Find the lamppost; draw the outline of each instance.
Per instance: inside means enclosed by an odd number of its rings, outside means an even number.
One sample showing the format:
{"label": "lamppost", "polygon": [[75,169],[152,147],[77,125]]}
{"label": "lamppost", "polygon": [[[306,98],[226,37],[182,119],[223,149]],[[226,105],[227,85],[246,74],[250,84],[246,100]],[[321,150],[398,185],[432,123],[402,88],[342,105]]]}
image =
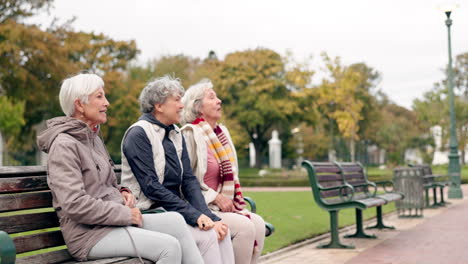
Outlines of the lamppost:
{"label": "lamppost", "polygon": [[450,139],[449,143],[450,151],[448,156],[449,162],[448,172],[451,182],[448,194],[448,198],[455,199],[459,198],[459,199],[463,198],[463,194],[460,186],[461,182],[460,173],[461,172],[458,151],[458,144],[456,134],[454,101],[453,80],[452,60],[451,43],[451,29],[452,21],[450,18],[451,13],[458,5],[452,5],[450,6],[445,6],[443,10],[447,17],[445,23],[447,27],[448,33],[448,52],[447,81],[447,87],[449,91],[449,100],[450,122]]}

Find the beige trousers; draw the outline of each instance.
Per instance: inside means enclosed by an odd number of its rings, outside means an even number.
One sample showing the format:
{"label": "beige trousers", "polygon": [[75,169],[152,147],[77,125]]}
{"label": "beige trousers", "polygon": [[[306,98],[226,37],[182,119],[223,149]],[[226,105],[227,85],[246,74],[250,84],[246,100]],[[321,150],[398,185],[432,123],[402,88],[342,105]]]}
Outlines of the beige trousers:
{"label": "beige trousers", "polygon": [[[235,262],[237,264],[255,264],[260,256],[263,249],[265,234],[265,222],[258,214],[250,213],[251,218],[239,214],[226,212],[218,212],[214,211],[215,214],[222,218],[222,221],[228,224],[231,234],[232,242],[234,250]],[[254,241],[257,240],[257,246],[254,253]]]}

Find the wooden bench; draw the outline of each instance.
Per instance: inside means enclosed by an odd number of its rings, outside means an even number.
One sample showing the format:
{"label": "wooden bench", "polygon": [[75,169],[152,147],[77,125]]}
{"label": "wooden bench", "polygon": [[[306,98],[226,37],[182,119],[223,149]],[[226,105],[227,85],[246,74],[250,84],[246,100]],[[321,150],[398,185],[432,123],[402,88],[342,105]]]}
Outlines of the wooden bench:
{"label": "wooden bench", "polygon": [[[356,208],[356,233],[345,237],[370,238],[375,238],[375,236],[365,234],[363,227],[362,210],[373,207],[377,207],[377,224],[374,228],[391,228],[383,225],[381,206],[397,199],[402,199],[404,195],[390,191],[387,191],[388,187],[386,187],[386,193],[377,195],[377,186],[375,183],[368,181],[362,167],[356,163],[345,163],[317,162],[303,161],[302,165],[307,169],[313,197],[317,205],[330,213],[330,217],[331,239],[330,243],[317,246],[320,248],[354,248],[354,246],[342,244],[339,239],[338,224],[338,213],[340,209],[352,208]],[[390,183],[383,183],[388,186]],[[369,190],[373,188],[373,192]]]}
{"label": "wooden bench", "polygon": [[[52,206],[52,195],[47,183],[47,171],[45,166],[16,166],[14,167],[0,167],[0,264],[21,263],[89,263],[96,264],[117,263],[128,264],[141,262],[136,258],[122,257],[103,259],[85,262],[76,262],[68,252],[59,226],[58,218]],[[271,235],[274,231],[274,227],[267,222],[266,227],[266,236]],[[250,204],[252,211],[256,210],[255,202],[250,198],[246,197],[246,201]],[[115,169],[118,178],[120,178],[121,168],[118,164]],[[152,263],[146,259],[144,263]]]}
{"label": "wooden bench", "polygon": [[[139,259],[135,258],[122,257],[103,259],[85,262],[78,262],[73,259],[67,251],[63,237],[59,227],[58,217],[52,207],[52,196],[47,184],[47,172],[45,166],[22,166],[18,167],[0,167],[0,231],[0,264],[6,264],[15,263],[19,264],[42,263],[91,263],[95,264],[116,263],[126,264],[135,263],[140,263]],[[43,250],[38,255],[35,250]],[[120,168],[117,168],[115,172],[120,173]],[[144,263],[152,263],[149,260]],[[25,256],[25,254],[35,254]],[[16,254],[22,254],[17,257]]]}
{"label": "wooden bench", "polygon": [[[436,208],[440,206],[445,206],[446,204],[444,197],[444,188],[450,185],[450,181],[448,180],[448,176],[441,175],[437,175],[433,174],[432,169],[429,165],[425,164],[421,165],[411,165],[410,163],[410,167],[419,168],[422,172],[422,176],[424,180],[425,199],[426,203],[426,208]],[[434,203],[430,204],[430,198],[429,193],[431,189],[432,191],[433,202]],[[438,202],[437,189],[439,189],[440,199]]]}

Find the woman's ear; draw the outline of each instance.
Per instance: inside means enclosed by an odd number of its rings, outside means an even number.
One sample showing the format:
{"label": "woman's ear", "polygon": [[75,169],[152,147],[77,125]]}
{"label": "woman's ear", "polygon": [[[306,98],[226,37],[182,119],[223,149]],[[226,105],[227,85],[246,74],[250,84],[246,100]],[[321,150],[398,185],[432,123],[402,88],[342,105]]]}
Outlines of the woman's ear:
{"label": "woman's ear", "polygon": [[160,113],[163,112],[162,104],[157,103],[157,104],[154,105],[154,107],[155,111]]}
{"label": "woman's ear", "polygon": [[84,113],[84,109],[83,104],[80,99],[76,99],[74,102],[75,110],[75,115],[78,114],[82,115]]}

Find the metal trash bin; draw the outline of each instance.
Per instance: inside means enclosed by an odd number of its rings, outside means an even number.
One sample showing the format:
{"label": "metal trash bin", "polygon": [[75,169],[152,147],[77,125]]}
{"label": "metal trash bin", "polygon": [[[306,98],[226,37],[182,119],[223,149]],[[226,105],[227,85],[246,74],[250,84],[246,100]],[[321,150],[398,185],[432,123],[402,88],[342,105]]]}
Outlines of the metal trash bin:
{"label": "metal trash bin", "polygon": [[397,210],[399,217],[423,217],[424,199],[424,179],[422,176],[422,170],[419,168],[408,168],[398,168],[394,169],[394,176],[393,178],[395,191],[401,192],[405,195],[404,199],[395,202]]}

